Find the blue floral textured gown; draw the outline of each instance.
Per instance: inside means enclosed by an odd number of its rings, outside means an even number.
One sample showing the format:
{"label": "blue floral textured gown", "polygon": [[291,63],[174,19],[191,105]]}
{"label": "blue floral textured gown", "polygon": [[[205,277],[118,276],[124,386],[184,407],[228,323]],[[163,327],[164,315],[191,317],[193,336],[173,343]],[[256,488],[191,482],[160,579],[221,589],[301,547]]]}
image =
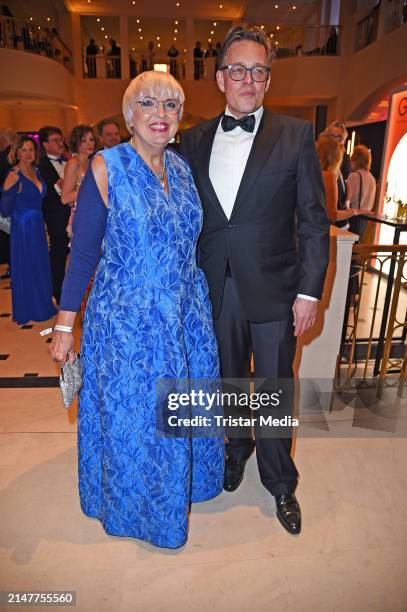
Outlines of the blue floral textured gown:
{"label": "blue floral textured gown", "polygon": [[223,482],[224,443],[221,435],[205,438],[183,437],[166,437],[158,433],[156,421],[155,385],[157,378],[205,378],[216,380],[219,376],[217,347],[214,334],[206,278],[195,262],[196,243],[201,227],[201,206],[188,165],[173,151],[167,150],[168,195],[158,180],[130,144],[126,143],[102,152],[108,171],[108,213],[101,257],[87,305],[81,351],[85,372],[78,414],[79,487],[82,510],[89,516],[99,518],[106,532],[113,535],[135,537],[162,547],[176,548],[184,544],[187,539],[189,503],[207,500],[221,493]]}

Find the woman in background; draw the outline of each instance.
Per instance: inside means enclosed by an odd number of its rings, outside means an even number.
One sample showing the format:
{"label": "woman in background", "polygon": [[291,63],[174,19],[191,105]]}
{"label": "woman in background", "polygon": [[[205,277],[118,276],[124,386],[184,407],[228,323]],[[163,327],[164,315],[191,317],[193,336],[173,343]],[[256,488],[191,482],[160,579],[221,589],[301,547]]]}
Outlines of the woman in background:
{"label": "woman in background", "polygon": [[61,197],[61,202],[71,206],[71,212],[67,227],[68,236],[72,239],[72,226],[76,205],[78,191],[89,164],[89,157],[95,152],[95,137],[91,126],[81,124],[73,128],[70,138],[70,148],[73,154],[66,165],[63,182]]}
{"label": "woman in background", "polygon": [[[338,187],[337,183],[343,156],[343,148],[339,142],[330,136],[325,134],[320,134],[317,140],[316,147],[321,167],[325,191],[325,205],[330,222],[333,224],[347,220],[354,216],[367,212],[365,211],[360,211],[354,208],[342,210],[337,210],[338,194]],[[341,222],[341,229],[349,229],[349,222],[345,227]]]}
{"label": "woman in background", "polygon": [[50,264],[42,208],[42,202],[47,190],[46,185],[35,166],[38,160],[38,150],[34,139],[21,135],[11,147],[8,160],[13,167],[6,178],[1,199],[1,211],[4,216],[11,216],[11,277],[13,320],[22,325],[30,321],[45,321],[57,314],[52,299],[52,288]]}
{"label": "woman in background", "polygon": [[[352,171],[348,177],[347,184],[346,205],[351,209],[367,211],[372,211],[375,202],[376,188],[376,180],[370,171],[371,165],[371,154],[368,148],[363,145],[357,145],[354,149],[351,158],[351,165]],[[368,221],[369,220],[358,217],[350,222],[350,231],[358,234],[362,240]]]}

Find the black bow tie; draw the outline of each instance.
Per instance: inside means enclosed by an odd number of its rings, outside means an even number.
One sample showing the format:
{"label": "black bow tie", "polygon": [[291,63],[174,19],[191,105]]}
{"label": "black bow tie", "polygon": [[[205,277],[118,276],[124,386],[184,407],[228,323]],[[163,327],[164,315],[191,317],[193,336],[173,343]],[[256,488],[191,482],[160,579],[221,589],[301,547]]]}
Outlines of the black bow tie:
{"label": "black bow tie", "polygon": [[255,125],[255,117],[252,113],[251,115],[247,115],[240,119],[236,119],[235,117],[228,115],[224,115],[222,118],[221,124],[224,132],[233,131],[237,126],[247,132],[253,132]]}
{"label": "black bow tie", "polygon": [[65,159],[61,157],[59,158],[50,158],[51,161],[53,161],[63,164],[65,161]]}

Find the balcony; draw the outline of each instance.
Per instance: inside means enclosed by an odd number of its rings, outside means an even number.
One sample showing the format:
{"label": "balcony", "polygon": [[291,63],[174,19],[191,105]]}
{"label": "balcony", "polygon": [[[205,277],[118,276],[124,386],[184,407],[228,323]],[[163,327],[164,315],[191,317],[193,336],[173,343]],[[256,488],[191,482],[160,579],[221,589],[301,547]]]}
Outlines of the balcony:
{"label": "balcony", "polygon": [[72,72],[73,68],[72,63],[72,53],[62,40],[54,29],[46,28],[36,27],[28,22],[10,17],[0,16],[0,48],[6,48],[31,53],[52,59],[60,63],[68,70]]}
{"label": "balcony", "polygon": [[[322,57],[332,57],[340,54],[341,26],[277,26],[278,30],[270,33],[273,60],[280,60],[288,58],[317,56]],[[189,58],[187,54],[182,54],[181,59],[174,59],[164,54],[155,54],[153,65],[147,58],[143,49],[129,54],[129,70],[130,78],[134,78],[139,73],[158,65],[165,70],[180,80],[185,80],[187,76],[187,66],[188,60],[193,61],[194,66],[193,75],[195,80],[215,80],[217,65],[217,56],[206,57],[204,49],[202,58]],[[83,58],[83,77],[87,79],[97,79],[101,78],[118,79],[122,78],[121,61],[121,56],[108,53],[85,54]]]}

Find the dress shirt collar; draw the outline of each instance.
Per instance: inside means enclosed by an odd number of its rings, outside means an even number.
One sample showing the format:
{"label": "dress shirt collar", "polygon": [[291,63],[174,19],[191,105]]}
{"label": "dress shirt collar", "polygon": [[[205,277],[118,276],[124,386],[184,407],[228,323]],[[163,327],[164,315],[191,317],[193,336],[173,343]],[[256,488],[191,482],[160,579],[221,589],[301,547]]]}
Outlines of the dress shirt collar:
{"label": "dress shirt collar", "polygon": [[[264,111],[264,107],[260,106],[257,110],[251,113],[246,113],[249,115],[254,115],[255,119],[255,126],[252,134],[256,134],[257,131]],[[234,117],[233,113],[232,113],[229,108],[227,104],[224,113],[225,115],[229,115]],[[219,123],[219,129],[223,131],[221,127],[221,124]],[[231,134],[234,132],[228,132]]]}
{"label": "dress shirt collar", "polygon": [[53,161],[61,163],[65,163],[65,159],[64,161],[62,157],[60,157],[53,155],[47,154],[47,158],[48,157],[50,161]]}

